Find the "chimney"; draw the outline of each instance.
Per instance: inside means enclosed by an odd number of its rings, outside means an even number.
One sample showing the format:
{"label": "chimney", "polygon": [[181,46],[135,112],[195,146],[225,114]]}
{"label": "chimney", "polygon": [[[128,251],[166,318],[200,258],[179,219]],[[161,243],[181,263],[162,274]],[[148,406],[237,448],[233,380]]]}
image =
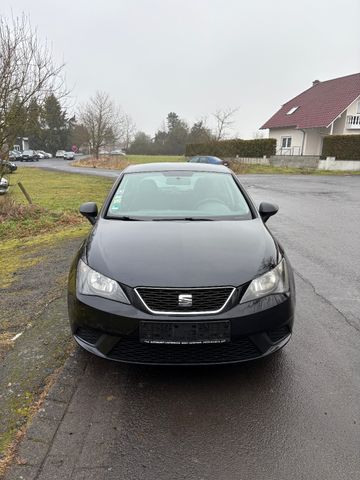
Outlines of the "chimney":
{"label": "chimney", "polygon": [[320,81],[318,80],[314,80],[312,84],[314,86],[320,83]]}

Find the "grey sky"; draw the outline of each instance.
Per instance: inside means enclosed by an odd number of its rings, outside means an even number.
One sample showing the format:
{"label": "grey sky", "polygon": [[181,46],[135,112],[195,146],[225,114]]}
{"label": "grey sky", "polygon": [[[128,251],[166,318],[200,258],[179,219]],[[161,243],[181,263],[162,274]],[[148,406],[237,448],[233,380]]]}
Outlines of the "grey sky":
{"label": "grey sky", "polygon": [[84,101],[98,89],[106,91],[134,118],[138,128],[152,134],[158,128],[169,111],[174,111],[191,122],[209,114],[220,107],[240,107],[236,117],[236,133],[245,138],[250,137],[283,103],[310,86],[313,79],[326,80],[360,71],[360,0],[274,0],[270,1],[206,0],[1,0],[0,11],[1,15],[28,13],[40,36],[46,37],[52,44],[56,58],[65,60],[67,83],[72,88],[73,103]]}

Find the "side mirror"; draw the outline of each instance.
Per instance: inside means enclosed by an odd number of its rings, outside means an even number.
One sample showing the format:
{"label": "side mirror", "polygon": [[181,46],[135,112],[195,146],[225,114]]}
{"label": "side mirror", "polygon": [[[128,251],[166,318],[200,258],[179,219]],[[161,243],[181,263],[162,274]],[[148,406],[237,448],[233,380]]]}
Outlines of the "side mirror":
{"label": "side mirror", "polygon": [[259,207],[259,212],[262,219],[264,223],[272,216],[276,214],[278,212],[279,208],[278,206],[270,203],[264,202],[262,202]]}
{"label": "side mirror", "polygon": [[79,210],[82,215],[89,220],[89,221],[93,226],[95,223],[97,218],[98,212],[98,208],[96,203],[94,202],[88,202],[81,205]]}

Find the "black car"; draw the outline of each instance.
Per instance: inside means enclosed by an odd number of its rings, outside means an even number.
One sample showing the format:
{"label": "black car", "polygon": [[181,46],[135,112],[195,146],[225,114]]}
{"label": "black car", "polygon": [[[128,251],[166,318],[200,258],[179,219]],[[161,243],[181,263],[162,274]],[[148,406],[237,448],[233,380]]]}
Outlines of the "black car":
{"label": "black car", "polygon": [[229,166],[227,162],[217,157],[213,156],[194,156],[187,161],[190,163],[203,163],[216,165],[220,165]]}
{"label": "black car", "polygon": [[148,364],[212,364],[235,363],[266,356],[283,347],[291,337],[294,318],[295,295],[292,268],[281,246],[264,224],[279,208],[269,203],[261,203],[258,211],[235,175],[226,167],[206,164],[165,163],[129,166],[120,174],[99,214],[95,203],[84,203],[79,210],[94,226],[75,257],[70,271],[68,289],[68,310],[72,332],[78,344],[92,353],[111,360]]}
{"label": "black car", "polygon": [[39,156],[38,156],[36,151],[32,150],[24,150],[21,155],[20,160],[21,162],[26,161],[39,161]]}

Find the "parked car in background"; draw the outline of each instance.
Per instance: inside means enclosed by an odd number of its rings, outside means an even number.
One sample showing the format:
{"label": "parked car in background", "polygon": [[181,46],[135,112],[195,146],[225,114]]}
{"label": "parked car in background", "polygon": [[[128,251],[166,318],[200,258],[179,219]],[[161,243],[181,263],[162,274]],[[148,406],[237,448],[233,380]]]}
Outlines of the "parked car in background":
{"label": "parked car in background", "polygon": [[42,155],[43,155],[43,158],[48,159],[52,158],[52,154],[44,151],[42,151],[41,150],[37,152]]}
{"label": "parked car in background", "polygon": [[38,159],[44,159],[46,158],[43,152],[39,151],[36,151],[36,156],[37,154]]}
{"label": "parked car in background", "polygon": [[39,161],[39,158],[36,151],[32,150],[24,150],[22,153],[20,160],[21,162],[26,161]]}
{"label": "parked car in background", "polygon": [[20,151],[16,150],[11,150],[9,153],[9,160],[11,161],[15,161],[20,160],[22,153]]}
{"label": "parked car in background", "polygon": [[225,161],[217,157],[213,156],[195,156],[187,160],[191,163],[203,163],[208,164],[221,165],[228,166],[228,162]]}
{"label": "parked car in background", "polygon": [[57,150],[55,156],[57,158],[64,158],[64,154],[66,153],[65,150]]}
{"label": "parked car in background", "polygon": [[126,155],[125,152],[121,151],[123,150],[117,149],[112,151],[111,150],[110,155],[120,155],[124,156]]}
{"label": "parked car in background", "polygon": [[109,151],[105,150],[100,150],[99,153],[99,155],[109,155],[110,153]]}
{"label": "parked car in background", "polygon": [[75,156],[75,153],[72,151],[67,151],[69,152],[65,152],[63,158],[66,160],[74,160]]}
{"label": "parked car in background", "polygon": [[17,165],[14,163],[9,161],[3,160],[2,163],[0,159],[1,166],[5,168],[4,169],[5,173],[12,173],[17,170]]}
{"label": "parked car in background", "polygon": [[0,195],[7,193],[7,192],[9,188],[9,183],[7,179],[3,177],[1,178],[0,179]]}

